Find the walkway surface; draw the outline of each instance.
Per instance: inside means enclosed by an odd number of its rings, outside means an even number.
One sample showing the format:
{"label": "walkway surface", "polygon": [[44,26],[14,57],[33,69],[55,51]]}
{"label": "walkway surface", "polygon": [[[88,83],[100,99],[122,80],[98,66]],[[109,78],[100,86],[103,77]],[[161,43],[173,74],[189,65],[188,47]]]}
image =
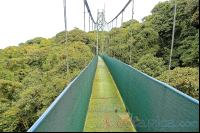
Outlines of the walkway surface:
{"label": "walkway surface", "polygon": [[125,107],[120,95],[114,82],[105,63],[104,62],[101,58],[102,57],[98,57],[98,61],[97,68],[94,81],[92,92],[90,100],[89,109],[88,111],[84,129],[84,132],[134,132],[135,130],[133,126],[129,117],[128,113],[125,112]]}

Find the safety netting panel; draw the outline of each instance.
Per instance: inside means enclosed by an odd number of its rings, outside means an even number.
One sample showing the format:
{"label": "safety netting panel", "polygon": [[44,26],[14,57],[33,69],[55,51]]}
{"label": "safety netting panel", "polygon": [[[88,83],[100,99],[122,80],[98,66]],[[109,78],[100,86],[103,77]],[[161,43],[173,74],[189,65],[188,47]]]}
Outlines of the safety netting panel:
{"label": "safety netting panel", "polygon": [[120,61],[108,56],[104,55],[100,55],[105,62],[110,72],[121,95],[124,103],[129,112],[130,112],[131,120],[135,128],[139,132],[194,132],[199,131],[199,101],[198,101],[170,86],[149,76],[126,64]]}
{"label": "safety netting panel", "polygon": [[103,60],[99,57],[93,87],[89,106],[85,124],[84,132],[134,132],[135,130],[131,122],[129,115],[125,110],[125,106],[124,106],[123,102],[110,73]]}
{"label": "safety netting panel", "polygon": [[58,97],[38,120],[29,130],[29,132],[35,131],[36,132],[81,132],[84,130],[84,126],[88,108],[92,89],[95,74],[97,65],[98,57],[99,56],[95,56],[88,66],[73,80],[70,84]]}

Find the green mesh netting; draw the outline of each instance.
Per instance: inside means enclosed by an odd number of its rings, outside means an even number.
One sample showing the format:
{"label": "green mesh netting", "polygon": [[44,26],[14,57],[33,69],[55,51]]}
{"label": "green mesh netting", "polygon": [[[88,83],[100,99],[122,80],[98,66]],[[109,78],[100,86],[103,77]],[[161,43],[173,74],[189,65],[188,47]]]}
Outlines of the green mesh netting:
{"label": "green mesh netting", "polygon": [[93,86],[89,107],[85,124],[84,132],[134,132],[135,130],[131,122],[129,115],[125,111],[125,107],[122,100],[120,95],[110,73],[103,60],[99,57]]}
{"label": "green mesh netting", "polygon": [[89,65],[79,76],[71,85],[70,87],[64,95],[54,107],[46,117],[39,125],[35,131],[38,132],[81,132],[84,130],[84,126],[90,99],[93,82],[96,70],[96,69],[98,58],[99,57],[95,56],[92,61]]}
{"label": "green mesh netting", "polygon": [[123,100],[126,107],[129,111],[131,116],[132,122],[134,126],[138,132],[191,132],[195,131],[199,132],[199,103],[188,96],[181,93],[175,89],[157,80],[152,78],[133,68],[128,65],[121,62],[111,57],[104,55],[100,55],[105,62],[110,72],[121,95]]}

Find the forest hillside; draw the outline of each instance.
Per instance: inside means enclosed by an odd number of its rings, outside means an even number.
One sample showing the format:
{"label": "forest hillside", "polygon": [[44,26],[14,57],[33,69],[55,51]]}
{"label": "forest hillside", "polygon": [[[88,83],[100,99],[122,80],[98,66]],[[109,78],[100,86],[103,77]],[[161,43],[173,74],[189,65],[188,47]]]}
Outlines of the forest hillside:
{"label": "forest hillside", "polygon": [[[85,67],[92,59],[96,53],[97,36],[96,31],[85,32],[79,29],[75,29],[67,32],[69,61],[69,75],[67,75],[66,44],[65,31],[62,31],[51,38],[47,39],[42,37],[38,37],[19,44],[19,46],[8,47],[0,50],[0,132],[23,132],[27,131],[49,106],[62,91],[66,88],[67,84],[73,80]],[[99,52],[115,58],[161,81],[166,82],[171,48],[174,11],[174,0],[167,2],[159,2],[152,10],[152,14],[143,18],[141,23],[135,20],[122,23],[122,27],[113,27],[111,31],[99,32]],[[175,34],[175,39],[173,51],[172,62],[169,84],[177,89],[194,98],[199,100],[199,0],[178,0],[177,7],[177,12]],[[130,65],[130,50],[132,57]],[[133,35],[130,34],[133,27]],[[86,54],[86,63],[85,61]]]}

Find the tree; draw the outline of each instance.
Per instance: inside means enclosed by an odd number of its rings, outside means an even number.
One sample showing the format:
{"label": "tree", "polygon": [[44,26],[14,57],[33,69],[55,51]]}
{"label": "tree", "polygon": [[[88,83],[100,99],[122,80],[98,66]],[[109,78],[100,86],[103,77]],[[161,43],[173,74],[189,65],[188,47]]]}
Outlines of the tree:
{"label": "tree", "polygon": [[199,28],[199,1],[197,0],[188,0],[187,3],[186,10],[186,14],[192,16],[191,21],[190,20],[191,25],[199,29],[198,26]]}
{"label": "tree", "polygon": [[198,32],[196,35],[197,36],[189,36],[182,41],[182,43],[183,45],[178,48],[178,51],[181,57],[180,56],[180,60],[184,63],[181,64],[184,66],[188,66],[195,67],[199,66],[199,29]]}
{"label": "tree", "polygon": [[[151,54],[155,55],[157,52],[159,48],[159,45],[158,47],[157,42],[159,37],[158,33],[151,28],[144,28],[141,32],[136,35],[134,35],[132,40],[133,42],[132,53],[133,59],[132,57],[133,63],[137,63],[142,56],[147,54]],[[131,44],[131,37],[128,41],[128,44]]]}
{"label": "tree", "polygon": [[20,46],[24,44],[25,43],[19,43],[18,46]]}
{"label": "tree", "polygon": [[[177,67],[173,70],[171,70],[169,80],[169,85],[170,85],[182,92],[198,100],[199,100],[199,69],[197,68],[191,68],[187,67],[183,68]],[[163,74],[158,77],[155,78],[164,82],[166,82],[167,77],[168,73],[168,71],[165,71]]]}
{"label": "tree", "polygon": [[162,58],[158,58],[153,56],[153,54],[147,54],[143,56],[139,59],[139,60],[137,64],[134,65],[135,68],[150,76],[155,77],[159,76],[160,75],[166,70],[166,66],[164,66],[164,62]]}
{"label": "tree", "polygon": [[[67,32],[68,42],[68,48],[69,74],[67,72],[66,31],[61,31],[53,37],[48,39],[37,37],[15,47],[8,47],[0,51],[0,124],[0,132],[7,131],[13,132],[26,131],[42,114],[62,91],[66,87],[66,83],[71,82],[89,63],[95,54],[97,39],[96,31],[91,31],[87,33],[78,29]],[[168,2],[159,2],[152,10],[152,14],[143,18],[142,24],[136,20],[124,22],[120,28],[114,28],[110,31],[106,32],[99,32],[99,51],[102,52],[102,47],[104,43],[104,53],[121,61],[127,64],[130,64],[130,51],[132,56],[132,66],[141,71],[164,82],[166,81],[168,71],[164,71],[168,68],[171,47],[173,23],[175,0]],[[173,52],[170,79],[169,84],[183,92],[199,100],[199,78],[199,19],[199,1],[195,0],[177,0],[177,13],[175,33],[175,38]]]}
{"label": "tree", "polygon": [[40,37],[36,37],[36,38],[26,41],[25,43],[30,45],[31,44],[41,44],[39,43],[43,40],[46,40],[46,38]]}
{"label": "tree", "polygon": [[0,79],[0,90],[3,95],[3,99],[4,98],[11,100],[16,100],[13,94],[18,90],[21,90],[23,86],[24,85],[18,82],[14,82],[9,80]]}

